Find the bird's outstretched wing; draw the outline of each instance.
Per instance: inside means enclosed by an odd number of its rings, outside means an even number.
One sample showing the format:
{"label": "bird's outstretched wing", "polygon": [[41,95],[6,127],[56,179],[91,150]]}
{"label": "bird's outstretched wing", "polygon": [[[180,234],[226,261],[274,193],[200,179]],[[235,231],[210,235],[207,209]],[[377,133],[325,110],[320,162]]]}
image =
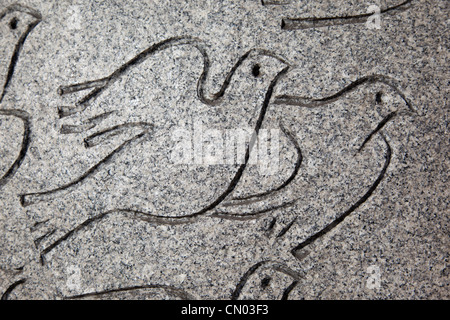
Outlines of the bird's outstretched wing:
{"label": "bird's outstretched wing", "polygon": [[124,134],[128,134],[133,131],[130,129],[135,129],[130,138],[127,139],[103,159],[79,177],[69,183],[49,191],[36,193],[22,194],[20,198],[21,203],[24,207],[40,201],[50,200],[56,196],[70,192],[84,182],[87,178],[100,170],[109,163],[113,161],[121,152],[131,145],[136,143],[141,138],[151,133],[152,125],[145,123],[125,123],[127,124],[118,125],[95,133],[85,138],[84,142],[86,148],[90,148],[115,135]]}
{"label": "bird's outstretched wing", "polygon": [[[112,137],[121,136],[121,139],[115,140],[123,142],[114,148],[100,161],[90,168],[78,178],[66,184],[52,190],[41,192],[22,194],[20,197],[22,205],[27,206],[34,203],[47,200],[70,191],[74,189],[88,177],[102,169],[107,164],[114,160],[121,152],[139,141],[146,136],[152,131],[153,125],[147,122],[142,121],[136,122],[124,122],[108,126],[102,125],[107,119],[111,118],[115,115],[117,110],[113,110],[101,113],[91,117],[86,118],[83,114],[87,107],[117,80],[131,68],[141,63],[151,56],[159,52],[175,46],[190,44],[197,44],[200,40],[190,37],[177,37],[168,39],[151,46],[117,69],[111,74],[104,78],[72,85],[62,86],[57,90],[60,95],[72,95],[78,100],[70,106],[59,106],[58,113],[60,118],[67,118],[75,115],[81,119],[86,119],[77,124],[64,124],[61,126],[60,133],[65,135],[76,134],[86,134],[84,140],[84,146],[88,149],[108,141]],[[78,99],[76,93],[85,91],[90,90],[87,94]],[[208,66],[208,60],[205,52],[205,66]]]}

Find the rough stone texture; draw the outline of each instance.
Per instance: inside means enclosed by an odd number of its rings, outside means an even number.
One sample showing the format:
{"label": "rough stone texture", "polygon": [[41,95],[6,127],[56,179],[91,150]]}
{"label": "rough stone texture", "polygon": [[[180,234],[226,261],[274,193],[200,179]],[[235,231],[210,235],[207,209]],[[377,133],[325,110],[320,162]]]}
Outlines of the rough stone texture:
{"label": "rough stone texture", "polygon": [[[89,298],[152,299],[196,298],[201,299],[259,298],[320,299],[449,299],[449,114],[448,110],[449,64],[449,4],[447,0],[413,1],[391,11],[400,1],[314,1],[292,0],[279,5],[257,0],[233,1],[82,1],[56,1],[24,0],[12,7],[13,1],[0,0],[0,12],[11,8],[0,20],[2,84],[10,75],[0,106],[0,290],[8,299],[60,299],[85,295]],[[223,133],[256,128],[260,137],[269,132],[278,149],[248,164],[237,182],[241,164],[221,162],[220,153],[206,153],[225,139]],[[364,15],[372,4],[381,8],[379,29],[356,17],[348,24],[293,30],[281,29],[283,18],[336,17]],[[73,114],[60,118],[58,109],[73,106],[93,89],[59,95],[58,87],[102,79],[117,74],[96,85],[106,87]],[[181,37],[120,73],[113,72],[153,45],[174,37]],[[197,146],[190,163],[173,163],[174,149],[192,142]],[[204,55],[209,57],[208,72],[199,92],[197,83],[204,69]],[[215,103],[205,101],[225,83],[226,91]],[[262,193],[268,194],[249,202],[230,199]],[[219,136],[199,137],[199,128],[216,130]],[[21,47],[17,47],[30,24],[39,20]],[[175,130],[182,129],[178,139],[187,138],[184,145],[173,139]],[[292,249],[310,238],[310,244],[292,254]],[[76,133],[68,133],[69,125],[85,125]],[[96,133],[125,124],[118,129],[84,140]],[[239,60],[239,64],[228,82],[227,76]],[[201,155],[210,162],[197,161]],[[205,149],[199,153],[199,140]]]}

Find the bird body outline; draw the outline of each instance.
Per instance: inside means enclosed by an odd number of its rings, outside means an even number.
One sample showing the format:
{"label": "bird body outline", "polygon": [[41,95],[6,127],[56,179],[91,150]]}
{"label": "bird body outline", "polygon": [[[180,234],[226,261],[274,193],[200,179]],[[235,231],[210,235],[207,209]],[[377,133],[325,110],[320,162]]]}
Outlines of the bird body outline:
{"label": "bird body outline", "polygon": [[[232,81],[236,71],[242,68],[243,63],[251,58],[260,56],[272,60],[281,65],[279,71],[271,81],[267,80],[268,89],[264,93],[263,101],[258,113],[252,120],[253,134],[250,142],[247,146],[245,152],[244,163],[240,165],[226,190],[213,201],[197,212],[183,215],[188,220],[204,214],[210,211],[225,199],[234,189],[237,183],[243,174],[249,161],[251,151],[255,143],[264,120],[273,91],[277,81],[289,70],[289,65],[283,58],[263,49],[251,49],[242,55],[227,74],[223,83],[218,92],[208,97],[204,87],[209,74],[210,61],[206,50],[199,39],[190,37],[175,37],[154,44],[120,67],[109,76],[101,79],[68,86],[61,86],[57,91],[62,95],[92,89],[89,93],[80,99],[71,107],[61,107],[57,110],[61,118],[66,118],[81,112],[109,86],[124,74],[131,67],[140,64],[149,56],[153,54],[175,46],[186,45],[192,46],[199,51],[203,59],[203,70],[197,82],[197,97],[204,104],[213,108],[220,103]],[[95,144],[91,142],[96,138],[101,137],[122,129],[126,126],[135,127],[142,130],[132,138],[127,140],[105,158],[87,171],[80,178],[58,188],[44,192],[23,194],[20,196],[22,205],[27,206],[40,201],[44,201],[75,187],[100,170],[108,162],[128,147],[136,143],[145,136],[150,134],[154,127],[152,123],[139,122],[123,124],[97,132],[84,139],[86,147],[90,147]],[[166,219],[167,217],[152,215],[157,219]],[[286,135],[290,134],[285,130]],[[96,119],[104,116],[100,115]]]}
{"label": "bird body outline", "polygon": [[[375,129],[367,138],[361,146],[361,150],[365,145],[371,138],[375,134],[382,129],[382,127],[392,118],[385,118],[381,124],[375,128]],[[84,98],[95,98],[96,94],[101,94],[101,90],[96,92],[96,90],[100,89],[94,86],[93,92],[89,95]],[[111,81],[111,79],[102,79],[95,81],[95,85],[101,85],[102,81],[105,83]],[[213,104],[217,101],[214,97],[210,99],[207,98],[202,98],[209,104]],[[16,117],[24,120],[24,124],[27,118],[25,114],[19,114],[21,115]],[[10,115],[7,113],[11,113],[12,110],[3,110],[5,115]],[[297,103],[306,105],[309,103],[301,102],[295,102]],[[68,88],[60,88],[61,93]],[[7,87],[9,81],[8,79],[5,85],[5,89]],[[382,178],[385,172],[383,168],[384,173],[378,177]],[[7,91],[5,90],[2,93],[2,99],[4,94]],[[109,128],[113,131],[119,128]],[[100,135],[108,132],[99,132]],[[94,82],[86,85],[94,85]],[[60,110],[62,115],[64,112],[64,110]],[[133,62],[138,63],[138,61],[136,60]],[[202,88],[199,87],[200,93]],[[219,93],[216,97],[220,97]],[[316,103],[316,105],[320,105],[320,103]],[[389,165],[389,161],[385,164]],[[202,93],[201,95],[203,97],[205,96]],[[311,103],[312,106],[315,103]],[[378,182],[381,179],[377,179]],[[23,137],[28,136],[27,134]],[[224,90],[222,94],[226,91]],[[135,125],[140,125],[139,123]],[[206,80],[206,75],[205,78]]]}
{"label": "bird body outline", "polygon": [[[96,96],[101,94],[102,88],[101,90],[101,85],[104,84],[105,85],[111,81],[111,79],[104,80],[106,79],[104,78],[85,85],[89,86],[93,85],[94,90],[87,96],[85,96],[85,101],[89,101],[90,99],[94,99]],[[204,94],[203,87],[202,85],[198,85],[197,91],[202,98],[205,103],[210,104],[215,104],[217,100],[222,97],[226,90],[225,81],[224,84],[218,94],[214,95],[213,98],[206,98]],[[374,134],[378,132],[390,119],[387,119],[381,126],[376,126],[378,127],[374,130]],[[68,88],[60,88],[60,92],[64,94],[68,93],[71,90]],[[361,148],[363,148],[365,144],[369,141],[372,135],[369,135],[362,145]],[[206,80],[207,74],[208,73],[202,73],[202,75],[201,79]],[[63,114],[65,113],[63,112],[68,110],[60,109],[61,115],[68,116],[67,114]],[[229,78],[227,75],[227,79],[231,80],[231,78],[233,74],[230,71]],[[132,65],[139,62],[138,60],[134,60],[130,65]],[[306,105],[307,103],[302,102],[298,102],[298,103]],[[114,130],[119,128],[111,128],[111,130]],[[95,86],[100,84],[100,88]],[[103,134],[107,132],[105,132],[100,132],[100,134]],[[227,193],[225,197],[231,193],[231,192]],[[237,180],[242,176],[242,172],[241,174]],[[383,175],[380,175],[381,179],[384,174],[383,172]],[[68,111],[72,113],[73,110]],[[259,125],[258,130],[261,128]],[[76,87],[72,87],[73,90]],[[317,103],[318,106],[321,103]],[[141,124],[137,124],[135,125],[139,125]],[[242,61],[245,60],[244,58]],[[238,64],[237,67],[239,66]],[[117,69],[120,70],[122,69]],[[2,94],[3,95],[4,91]],[[82,110],[77,110],[80,111]],[[389,164],[388,162],[387,165]],[[377,181],[379,180],[378,178]]]}
{"label": "bird body outline", "polygon": [[[4,100],[14,75],[15,69],[25,42],[28,36],[41,21],[42,17],[38,11],[30,7],[17,4],[12,4],[0,12],[0,23],[8,23],[8,28],[10,32],[15,33],[16,42],[10,56],[8,63],[3,67],[6,71],[4,80],[1,84],[0,99],[0,106]],[[5,107],[0,107],[0,115],[4,117],[12,117],[19,120],[23,123],[23,131],[21,145],[19,153],[17,157],[12,164],[0,177],[0,189],[8,183],[19,169],[26,156],[30,142],[31,128],[31,115],[26,111],[22,109]]]}
{"label": "bird body outline", "polygon": [[[361,78],[353,82],[333,95],[319,99],[306,99],[299,97],[276,96],[274,103],[279,105],[284,104],[312,108],[327,107],[344,96],[363,85],[374,83],[381,83],[392,89],[406,105],[406,109],[412,112],[413,110],[410,103],[397,87],[393,80],[380,75],[374,75]],[[134,210],[120,209],[104,212],[88,219],[64,235],[42,251],[42,257],[92,223],[100,221],[111,214],[118,213],[124,216],[138,219],[158,224],[178,224],[191,223],[197,221],[197,216],[187,217],[161,217],[148,215],[147,213]],[[379,169],[378,174],[361,197],[357,198],[349,208],[340,214],[330,223],[297,246],[291,250],[293,254],[326,234],[342,222],[349,215],[354,211],[372,195],[384,177],[391,160],[391,148],[385,137],[381,135],[384,144],[386,148],[385,161]],[[244,214],[229,214],[222,212],[213,212],[210,217],[222,219],[235,219],[239,220],[256,219],[267,216],[270,212],[288,206],[293,205],[299,200],[295,198],[285,202],[280,205],[263,209],[257,206]],[[393,112],[382,118],[378,124],[370,128],[365,139],[360,141],[360,145],[355,152],[361,152],[370,141],[394,118],[401,112]],[[244,202],[253,197],[250,196],[246,198],[234,199],[238,204],[239,209],[239,202]],[[279,233],[280,237],[290,229],[292,222]],[[302,155],[300,149],[299,157],[301,165]],[[255,195],[265,197],[264,193]],[[282,188],[274,192],[283,192]],[[375,97],[374,101],[380,100]],[[297,172],[294,172],[293,179]],[[295,144],[295,138],[292,142]]]}

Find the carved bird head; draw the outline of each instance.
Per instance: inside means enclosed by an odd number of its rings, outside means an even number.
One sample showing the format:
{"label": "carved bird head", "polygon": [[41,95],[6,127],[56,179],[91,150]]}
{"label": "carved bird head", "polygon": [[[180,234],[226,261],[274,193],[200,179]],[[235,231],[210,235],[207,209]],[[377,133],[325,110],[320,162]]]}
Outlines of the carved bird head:
{"label": "carved bird head", "polygon": [[1,80],[0,102],[2,101],[6,93],[9,84],[13,76],[16,64],[25,41],[28,35],[42,19],[41,13],[31,8],[17,4],[13,4],[1,12],[0,13],[0,27],[2,39],[0,49],[0,64],[1,62],[0,71]]}
{"label": "carved bird head", "polygon": [[240,299],[283,300],[287,300],[291,292],[297,285],[300,279],[303,278],[303,274],[293,270],[284,264],[278,262],[266,260],[257,263],[252,266],[244,273],[232,294],[231,299],[234,300]]}

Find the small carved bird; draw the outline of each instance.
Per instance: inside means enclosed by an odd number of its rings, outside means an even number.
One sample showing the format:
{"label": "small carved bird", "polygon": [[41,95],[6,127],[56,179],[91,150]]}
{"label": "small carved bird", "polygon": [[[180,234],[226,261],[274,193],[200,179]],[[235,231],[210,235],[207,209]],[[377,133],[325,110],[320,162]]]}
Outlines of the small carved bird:
{"label": "small carved bird", "polygon": [[[61,128],[61,134],[85,134],[84,144],[89,152],[107,154],[102,160],[86,170],[84,174],[76,178],[68,177],[66,184],[51,190],[23,194],[21,199],[24,206],[61,197],[78,188],[104,169],[120,170],[122,161],[129,162],[126,187],[130,190],[144,188],[139,196],[145,197],[145,201],[139,201],[137,194],[134,200],[143,206],[134,208],[146,213],[147,218],[165,221],[181,219],[188,220],[212,211],[217,206],[232,192],[244,172],[249,160],[253,145],[263,123],[276,82],[290,67],[283,58],[265,50],[253,49],[241,56],[226,76],[218,92],[210,95],[206,93],[206,81],[209,75],[210,63],[204,44],[196,38],[180,37],[166,40],[152,46],[104,78],[79,84],[60,87],[60,94],[65,95],[87,90],[92,90],[71,106],[59,108],[60,117],[69,120],[78,116],[78,124],[64,124]],[[170,157],[172,151],[176,150],[177,142],[173,140],[173,134],[179,127],[179,123],[188,124],[186,128],[192,132],[199,121],[204,123],[206,129],[237,130],[244,127],[253,130],[242,153],[243,163],[220,164],[216,167],[204,162],[195,163],[198,170],[185,170]],[[145,83],[135,84],[144,87],[135,88],[128,85],[126,79],[139,78],[139,68],[151,68],[153,79],[144,79],[150,82],[162,82],[166,89],[148,105],[143,102],[135,107],[119,107],[108,102],[117,95],[110,88],[121,91],[121,104],[128,104],[139,99],[147,100],[155,93],[145,90]],[[197,81],[190,83],[181,82],[175,86],[181,76],[173,73],[164,80],[161,76],[172,63],[178,68],[177,72],[191,74],[195,64],[177,66],[179,62],[171,58],[171,50],[181,47],[199,62],[196,69],[199,74],[189,77]],[[155,56],[162,61],[148,65],[145,61]],[[190,86],[181,92],[169,92],[181,86]],[[123,203],[117,201],[114,209],[123,209]],[[177,103],[169,104],[174,99],[183,99]],[[133,198],[134,191],[127,195]],[[115,124],[113,119],[119,119]]]}
{"label": "small carved bird", "polygon": [[[311,219],[319,217],[319,222],[310,220],[306,225],[315,227],[301,232],[309,235],[302,244],[293,249],[293,253],[330,231],[371,196],[384,176],[391,159],[391,147],[381,133],[391,121],[403,113],[413,113],[411,105],[393,80],[380,75],[367,76],[357,80],[334,94],[318,99],[287,95],[272,97],[275,84],[289,69],[284,59],[264,50],[252,50],[243,55],[227,75],[218,93],[209,97],[205,93],[205,81],[208,76],[209,60],[205,49],[197,39],[183,37],[168,39],[149,48],[105,78],[60,88],[61,95],[89,89],[92,90],[72,106],[59,108],[60,115],[64,120],[87,112],[93,115],[79,125],[63,125],[62,134],[86,134],[85,147],[95,151],[104,144],[106,158],[89,169],[80,177],[52,190],[22,194],[22,204],[27,205],[59,198],[76,189],[107,168],[114,172],[114,176],[127,176],[126,180],[119,179],[108,189],[124,191],[109,194],[106,209],[65,233],[52,236],[56,241],[46,243],[42,252],[43,256],[86,226],[114,212],[159,224],[176,224],[193,222],[200,216],[207,215],[217,218],[248,220],[266,216],[275,210],[300,203],[319,212],[306,218]],[[192,118],[207,119],[209,128],[227,129],[249,124],[258,133],[267,121],[267,111],[272,100],[271,110],[276,112],[289,105],[296,110],[297,115],[287,128],[280,126],[286,143],[293,152],[292,165],[287,167],[287,173],[277,186],[267,187],[273,179],[271,175],[252,177],[247,168],[251,147],[247,145],[244,164],[219,166],[197,165],[202,170],[190,170],[172,162],[168,154],[176,147],[170,134],[182,120],[192,124]],[[127,113],[145,115],[137,121],[124,123],[98,130],[98,125],[121,110],[108,108],[98,102],[116,82],[119,88],[127,85],[124,75],[130,72],[150,57],[174,47],[195,48],[203,59],[203,70],[194,91],[187,85],[185,94],[192,100],[166,107],[164,102],[146,107],[146,112],[136,109]],[[297,227],[297,216],[292,221],[279,227],[276,234],[284,234],[292,227]],[[159,75],[158,68],[174,64],[174,59],[150,67],[154,75]],[[375,155],[368,155],[366,146],[375,141]],[[105,143],[118,135],[125,135],[111,144]],[[143,156],[148,160],[134,162]],[[157,59],[167,59],[170,55],[166,55]],[[162,98],[169,96],[163,91]],[[174,82],[172,77],[166,81]],[[202,102],[196,105],[195,100]]]}
{"label": "small carved bird", "polygon": [[0,21],[1,27],[0,34],[2,38],[1,40],[0,53],[0,75],[1,79],[0,104],[7,92],[8,87],[13,77],[16,65],[18,62],[20,53],[27,38],[31,31],[39,24],[42,19],[42,17],[39,12],[29,7],[16,4],[13,4],[0,12]]}
{"label": "small carved bird", "polygon": [[[14,175],[19,168],[25,157],[29,145],[30,127],[30,115],[24,110],[5,108],[2,103],[13,77],[16,66],[25,41],[30,33],[42,19],[40,14],[35,10],[28,7],[16,4],[8,7],[0,12],[0,34],[1,38],[0,55],[0,125],[2,139],[0,163],[0,188],[2,188]],[[19,124],[14,123],[19,119]],[[20,128],[18,133],[17,128]]]}
{"label": "small carved bird", "polygon": [[360,78],[333,94],[319,98],[308,98],[292,95],[280,95],[273,102],[280,106],[293,108],[302,121],[293,129],[299,139],[304,161],[298,180],[303,182],[297,185],[299,198],[297,202],[305,203],[304,209],[305,213],[298,216],[291,232],[295,234],[303,234],[303,240],[294,247],[291,252],[300,259],[311,251],[310,245],[326,235],[341,223],[353,212],[369,199],[384,178],[392,159],[393,151],[390,140],[390,130],[403,118],[416,116],[417,112],[400,88],[397,80],[381,75],[371,75]]}

